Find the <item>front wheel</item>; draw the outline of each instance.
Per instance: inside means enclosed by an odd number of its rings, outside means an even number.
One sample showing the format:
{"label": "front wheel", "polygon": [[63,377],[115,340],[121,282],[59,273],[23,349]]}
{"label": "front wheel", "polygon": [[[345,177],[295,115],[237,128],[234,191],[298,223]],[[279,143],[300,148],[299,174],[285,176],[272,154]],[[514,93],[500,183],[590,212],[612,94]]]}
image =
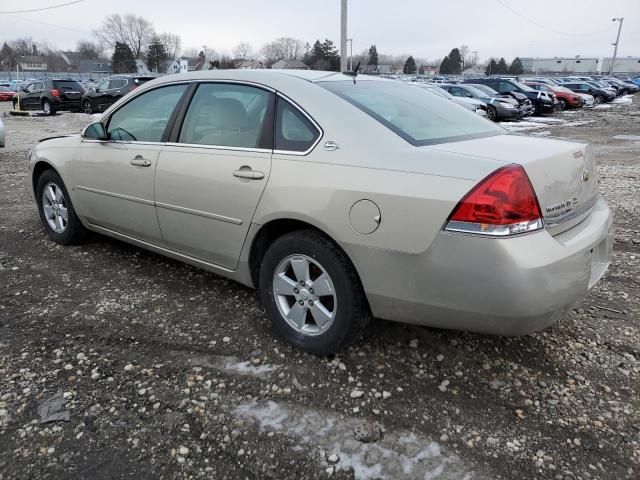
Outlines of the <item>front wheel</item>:
{"label": "front wheel", "polygon": [[41,221],[50,238],[56,243],[67,245],[78,243],[86,237],[86,230],[78,218],[76,214],[65,186],[59,175],[54,170],[45,170],[38,179],[36,190],[36,199]]}
{"label": "front wheel", "polygon": [[358,337],[370,319],[370,311],[356,273],[345,254],[329,240],[319,233],[311,230],[302,230],[285,234],[274,241],[266,252],[261,263],[259,283],[261,298],[274,329],[285,339],[298,348],[309,353],[324,355],[334,353]]}
{"label": "front wheel", "polygon": [[558,103],[558,108],[561,112],[562,111],[566,110],[568,105],[567,104],[566,100],[562,99],[560,99]]}
{"label": "front wheel", "polygon": [[603,96],[599,95],[596,95],[594,98],[594,104],[597,105],[602,104],[604,100]]}
{"label": "front wheel", "polygon": [[487,108],[487,118],[492,121],[495,121],[497,117],[497,112],[495,107],[491,105],[488,105]]}

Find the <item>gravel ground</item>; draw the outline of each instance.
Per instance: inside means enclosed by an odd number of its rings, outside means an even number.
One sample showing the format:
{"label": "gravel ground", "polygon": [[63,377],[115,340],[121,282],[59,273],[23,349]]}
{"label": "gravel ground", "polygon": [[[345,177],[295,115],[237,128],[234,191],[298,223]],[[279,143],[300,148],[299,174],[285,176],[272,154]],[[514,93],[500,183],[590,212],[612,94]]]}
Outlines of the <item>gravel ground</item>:
{"label": "gravel ground", "polygon": [[[90,120],[87,115],[67,113],[53,117],[3,118],[8,134],[8,147],[0,151],[0,479],[51,478],[115,479],[120,478],[358,478],[466,478],[637,479],[640,475],[640,119],[640,96],[588,111],[571,112],[505,127],[523,133],[560,136],[594,143],[598,155],[602,192],[615,211],[615,246],[611,268],[585,301],[554,328],[517,339],[429,329],[376,321],[363,340],[340,355],[329,358],[301,354],[273,336],[255,292],[214,275],[98,235],[79,247],[61,247],[46,239],[32,200],[24,151],[36,139],[59,133],[76,132]],[[41,424],[43,416],[59,420]]]}

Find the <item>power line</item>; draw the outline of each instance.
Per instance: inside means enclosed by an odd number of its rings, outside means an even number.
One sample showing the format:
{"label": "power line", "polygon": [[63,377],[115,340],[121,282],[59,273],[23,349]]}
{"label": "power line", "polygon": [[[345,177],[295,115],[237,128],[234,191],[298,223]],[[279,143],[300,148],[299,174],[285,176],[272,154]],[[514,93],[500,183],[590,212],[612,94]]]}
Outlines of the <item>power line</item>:
{"label": "power line", "polygon": [[86,0],[76,0],[69,2],[55,5],[47,7],[41,7],[43,8],[25,10],[9,11],[0,11],[0,14],[9,14],[28,13],[49,10],[80,3]]}
{"label": "power line", "polygon": [[517,11],[510,6],[506,4],[501,0],[496,0],[499,4],[508,9],[513,13],[531,23],[541,28],[550,32],[562,35],[574,36],[591,35],[602,33],[610,29],[606,28],[598,31],[581,33],[564,32],[556,30],[539,23],[532,19]]}
{"label": "power line", "polygon": [[24,18],[16,15],[7,15],[13,18],[24,21],[43,25],[67,30],[72,31],[78,32],[86,34],[93,34],[90,31],[77,29],[60,25],[53,24],[36,20]]}

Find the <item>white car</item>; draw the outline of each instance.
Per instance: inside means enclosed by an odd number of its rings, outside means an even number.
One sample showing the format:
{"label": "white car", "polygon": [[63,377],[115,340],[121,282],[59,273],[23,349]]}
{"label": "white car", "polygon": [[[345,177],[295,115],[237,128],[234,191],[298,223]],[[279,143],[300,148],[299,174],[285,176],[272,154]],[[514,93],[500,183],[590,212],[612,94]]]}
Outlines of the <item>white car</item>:
{"label": "white car", "polygon": [[594,97],[592,95],[584,93],[580,93],[576,92],[576,94],[582,98],[583,107],[594,107],[595,103]]}

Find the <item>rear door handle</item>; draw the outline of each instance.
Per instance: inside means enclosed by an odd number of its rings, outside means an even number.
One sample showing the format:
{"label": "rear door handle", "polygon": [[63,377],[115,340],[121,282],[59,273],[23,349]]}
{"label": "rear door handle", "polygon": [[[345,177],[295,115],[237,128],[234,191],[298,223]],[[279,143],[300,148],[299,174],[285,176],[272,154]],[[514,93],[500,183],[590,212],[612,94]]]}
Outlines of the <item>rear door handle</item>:
{"label": "rear door handle", "polygon": [[263,179],[265,175],[264,176],[264,172],[254,171],[249,168],[242,167],[241,169],[233,172],[233,177],[257,180]]}
{"label": "rear door handle", "polygon": [[151,166],[151,161],[148,160],[143,158],[143,157],[138,155],[130,161],[130,164],[136,166],[147,167]]}

